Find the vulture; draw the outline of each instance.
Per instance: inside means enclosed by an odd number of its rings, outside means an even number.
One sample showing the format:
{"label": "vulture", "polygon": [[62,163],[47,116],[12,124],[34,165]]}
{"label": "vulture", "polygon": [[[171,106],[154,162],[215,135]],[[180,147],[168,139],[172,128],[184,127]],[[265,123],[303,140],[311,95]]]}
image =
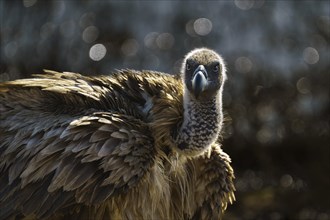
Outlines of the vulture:
{"label": "vulture", "polygon": [[180,73],[173,75],[154,71],[123,69],[104,76],[84,76],[77,73],[49,71],[29,78],[0,83],[0,219],[75,219],[84,220],[115,219],[153,219],[157,220],[166,219],[221,219],[228,204],[234,201],[234,175],[229,156],[221,148],[220,143],[223,119],[222,102],[223,89],[226,78],[226,68],[222,57],[214,51],[206,48],[200,48],[190,51],[183,60]]}

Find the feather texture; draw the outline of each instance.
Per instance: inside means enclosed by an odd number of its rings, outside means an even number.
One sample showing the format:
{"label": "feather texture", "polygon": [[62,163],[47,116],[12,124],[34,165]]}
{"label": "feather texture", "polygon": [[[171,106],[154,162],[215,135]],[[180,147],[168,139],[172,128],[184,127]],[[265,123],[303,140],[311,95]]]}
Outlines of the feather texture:
{"label": "feather texture", "polygon": [[220,219],[229,201],[234,201],[233,171],[230,165],[230,159],[221,149],[217,142],[213,142],[210,148],[210,156],[205,150],[196,156],[181,155],[172,136],[184,121],[183,86],[181,77],[150,71],[121,70],[110,76],[88,77],[75,73],[48,71],[44,74],[36,75],[35,78],[18,80],[0,84],[0,170],[0,219],[69,219]]}

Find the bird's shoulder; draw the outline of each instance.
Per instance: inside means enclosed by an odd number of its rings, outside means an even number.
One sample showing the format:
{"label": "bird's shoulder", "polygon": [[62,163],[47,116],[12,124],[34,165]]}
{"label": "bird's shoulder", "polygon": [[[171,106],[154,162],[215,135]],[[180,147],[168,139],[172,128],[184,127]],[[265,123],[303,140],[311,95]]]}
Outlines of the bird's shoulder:
{"label": "bird's shoulder", "polygon": [[127,69],[119,70],[109,75],[93,76],[85,76],[78,73],[66,72],[60,72],[45,70],[45,74],[36,74],[33,78],[23,79],[0,83],[0,102],[18,105],[10,107],[15,108],[20,105],[25,107],[29,106],[42,111],[49,111],[70,113],[92,108],[102,110],[110,110],[137,117],[142,119],[148,112],[152,102],[155,98],[170,99],[174,96],[182,96],[182,84],[178,76],[159,72],[146,70],[140,71]]}

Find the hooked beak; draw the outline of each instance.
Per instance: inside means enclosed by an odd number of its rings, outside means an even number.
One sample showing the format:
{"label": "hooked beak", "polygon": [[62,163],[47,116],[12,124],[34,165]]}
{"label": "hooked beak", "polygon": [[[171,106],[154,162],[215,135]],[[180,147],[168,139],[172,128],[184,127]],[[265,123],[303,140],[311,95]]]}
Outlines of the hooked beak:
{"label": "hooked beak", "polygon": [[193,75],[192,84],[192,88],[195,96],[197,99],[199,95],[204,91],[208,84],[207,77],[207,72],[204,66],[203,65],[199,65],[196,69]]}

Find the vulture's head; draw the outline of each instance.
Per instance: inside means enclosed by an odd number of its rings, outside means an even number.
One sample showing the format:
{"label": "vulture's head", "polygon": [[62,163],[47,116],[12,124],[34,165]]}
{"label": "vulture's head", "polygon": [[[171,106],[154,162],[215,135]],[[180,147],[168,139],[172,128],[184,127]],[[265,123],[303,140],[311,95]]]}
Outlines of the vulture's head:
{"label": "vulture's head", "polygon": [[218,93],[224,82],[226,78],[224,61],[217,53],[212,50],[204,48],[199,48],[201,49],[196,49],[187,54],[184,60],[181,71],[182,75],[183,82],[187,91],[185,91],[191,98],[196,100],[205,101],[212,99]]}
{"label": "vulture's head", "polygon": [[193,156],[201,154],[206,150],[210,149],[211,145],[216,141],[221,131],[223,118],[222,109],[222,93],[224,82],[226,78],[226,71],[223,59],[217,53],[212,50],[204,48],[196,49],[187,54],[183,62],[181,73],[181,76],[184,90],[183,93],[183,106],[184,104],[183,122],[178,132],[174,132],[173,139],[175,140],[177,151],[184,155]]}

